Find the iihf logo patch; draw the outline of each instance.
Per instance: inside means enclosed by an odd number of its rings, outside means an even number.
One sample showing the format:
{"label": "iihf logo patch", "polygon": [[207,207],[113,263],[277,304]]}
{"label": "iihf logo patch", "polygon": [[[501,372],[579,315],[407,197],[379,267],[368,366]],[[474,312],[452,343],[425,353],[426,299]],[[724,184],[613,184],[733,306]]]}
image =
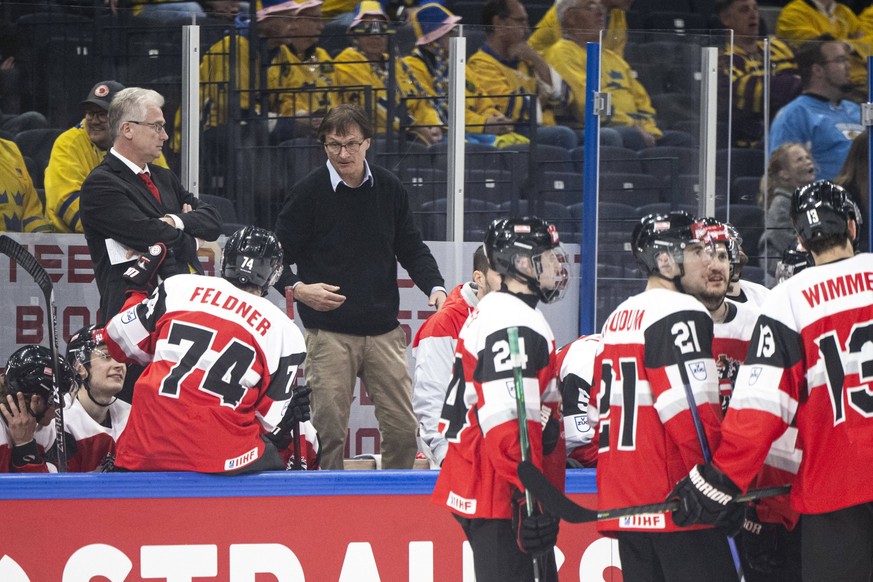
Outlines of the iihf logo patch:
{"label": "iihf logo patch", "polygon": [[699,381],[703,381],[707,379],[707,374],[706,367],[704,362],[690,362],[686,364],[686,367],[691,374],[695,379]]}
{"label": "iihf logo patch", "polygon": [[128,310],[122,315],[121,320],[122,323],[125,324],[131,323],[132,321],[136,320],[136,313],[134,308]]}
{"label": "iihf logo patch", "polygon": [[507,381],[506,384],[507,391],[509,396],[514,399],[516,398],[516,393],[514,381]]}
{"label": "iihf logo patch", "polygon": [[748,383],[752,385],[756,384],[763,372],[763,368],[759,366],[755,366],[751,371]]}

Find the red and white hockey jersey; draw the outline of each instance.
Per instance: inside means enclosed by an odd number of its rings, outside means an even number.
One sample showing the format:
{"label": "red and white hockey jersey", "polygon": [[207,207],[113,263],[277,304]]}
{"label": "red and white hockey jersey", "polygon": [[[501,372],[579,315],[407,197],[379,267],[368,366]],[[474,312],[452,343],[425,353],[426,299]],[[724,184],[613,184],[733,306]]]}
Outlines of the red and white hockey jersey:
{"label": "red and white hockey jersey", "polygon": [[265,447],[260,432],[271,431],[283,416],[296,374],[306,354],[302,334],[283,312],[267,299],[245,292],[221,278],[193,275],[178,275],[164,281],[145,301],[131,306],[132,300],[106,326],[106,345],[113,358],[147,366],[134,387],[133,405],[128,423],[117,444],[116,465],[133,471],[169,471],[180,470],[217,473],[241,469],[262,456]]}
{"label": "red and white hockey jersey", "polygon": [[[652,289],[627,299],[607,318],[601,333],[601,347],[596,360],[592,399],[599,407],[598,431],[599,447],[597,470],[598,505],[602,509],[663,502],[675,486],[696,464],[703,463],[704,459],[690,410],[684,384],[690,387],[710,447],[714,450],[719,446],[720,409],[717,372],[712,353],[713,322],[703,305],[689,295],[662,289]],[[652,514],[598,522],[600,531],[630,531],[663,532],[680,530],[666,514]]]}
{"label": "red and white hockey jersey", "polygon": [[468,282],[454,288],[448,296],[441,309],[430,316],[421,326],[413,339],[412,350],[415,361],[413,371],[413,410],[419,422],[421,440],[439,465],[444,459],[448,444],[439,431],[439,420],[447,389],[452,376],[455,347],[461,328],[469,315],[478,303],[476,291]]}
{"label": "red and white hockey jersey", "polygon": [[64,411],[64,430],[74,442],[68,448],[68,457],[67,466],[69,472],[91,472],[99,469],[108,455],[115,455],[118,438],[126,426],[130,410],[130,404],[116,399],[108,408],[109,427],[95,421],[82,406],[78,399],[72,399],[68,394],[65,398],[67,405]]}
{"label": "red and white hockey jersey", "polygon": [[[736,303],[727,300],[728,310],[724,321],[714,324],[713,352],[719,373],[721,396],[723,408],[730,399],[739,369],[747,354],[754,327],[760,312],[757,306],[751,302]],[[802,453],[797,447],[797,429],[791,425],[773,444],[761,470],[754,483],[754,487],[769,487],[792,483],[798,469]],[[793,529],[799,518],[799,514],[790,507],[788,494],[761,499],[756,505],[757,517],[765,522],[782,524],[789,529]]]}
{"label": "red and white hockey jersey", "polygon": [[22,467],[15,467],[12,462],[12,452],[13,444],[4,420],[0,420],[0,473],[6,472],[29,473],[41,473],[56,472],[56,467],[50,463],[45,463],[45,455],[48,450],[55,445],[55,426],[53,422],[46,426],[37,426],[34,437],[40,456]]}
{"label": "red and white hockey jersey", "polygon": [[595,467],[598,447],[594,437],[595,432],[594,423],[589,420],[589,404],[591,385],[593,380],[595,359],[600,343],[600,334],[591,334],[579,338],[561,349],[557,353],[557,364],[559,372],[559,389],[562,395],[562,407],[564,430],[568,457],[577,461],[584,467]]}
{"label": "red and white hockey jersey", "polygon": [[791,493],[791,507],[802,513],[823,513],[873,501],[873,407],[873,360],[869,357],[873,331],[873,254],[864,254],[807,269],[773,289],[761,310],[744,365],[740,369],[732,401],[722,427],[723,439],[713,463],[744,490],[748,487],[759,470],[773,442],[795,417],[803,457]]}
{"label": "red and white hockey jersey", "polygon": [[[507,331],[507,327],[518,326],[526,415],[532,462],[543,471],[553,484],[563,490],[565,478],[565,451],[560,414],[560,395],[557,389],[554,335],[542,314],[518,296],[504,292],[493,292],[483,298],[461,331],[455,355],[454,376],[446,397],[440,428],[450,444],[431,501],[463,517],[507,519],[511,517],[511,495],[514,488],[524,491],[516,472],[521,453],[513,369]],[[547,456],[543,456],[543,420],[550,417],[558,422],[557,444]]]}

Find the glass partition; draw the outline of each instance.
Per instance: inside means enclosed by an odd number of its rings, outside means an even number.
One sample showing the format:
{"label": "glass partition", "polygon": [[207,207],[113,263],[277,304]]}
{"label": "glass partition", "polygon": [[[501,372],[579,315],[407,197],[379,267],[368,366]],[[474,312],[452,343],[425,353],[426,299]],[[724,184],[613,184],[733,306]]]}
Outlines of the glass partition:
{"label": "glass partition", "polygon": [[[481,26],[481,6],[448,3],[463,18],[450,34],[465,37],[467,77],[461,88],[450,81],[447,44],[433,43],[443,29],[424,31],[408,20],[349,29],[348,21],[319,18],[317,13],[252,21],[254,5],[241,14],[214,12],[157,18],[123,2],[112,12],[103,2],[4,2],[0,9],[8,29],[3,57],[16,57],[3,98],[3,113],[38,112],[34,128],[55,130],[41,145],[19,140],[35,185],[42,192],[50,143],[60,132],[83,121],[81,102],[96,82],[109,79],[154,89],[163,94],[169,139],[163,150],[167,164],[179,175],[182,89],[182,24],[200,24],[199,163],[201,193],[228,200],[226,222],[274,226],[278,210],[294,183],[327,160],[323,146],[316,140],[318,123],[328,108],[340,103],[359,103],[370,115],[375,131],[366,159],[396,173],[408,190],[415,218],[427,240],[446,240],[449,173],[463,155],[464,240],[480,242],[491,219],[508,214],[535,214],[555,222],[565,242],[580,242],[584,197],[597,197],[597,298],[583,298],[580,309],[594,309],[597,328],[618,302],[644,286],[628,247],[631,228],[646,213],[682,209],[698,214],[711,186],[712,213],[738,227],[749,262],[743,276],[764,283],[791,235],[790,226],[765,217],[779,195],[794,188],[780,181],[778,167],[787,140],[811,145],[816,178],[839,178],[856,195],[865,225],[869,223],[867,161],[843,168],[845,160],[863,160],[864,152],[847,153],[853,137],[864,129],[853,105],[840,126],[839,160],[820,141],[778,128],[778,113],[801,92],[800,45],[762,36],[735,37],[729,30],[691,28],[641,17],[632,7],[623,26],[610,24],[606,30],[568,27],[557,35],[555,10],[526,5],[529,23],[501,21],[502,27]],[[598,143],[585,143],[585,47],[586,42],[601,42],[601,92],[610,94],[611,111],[603,112]],[[864,100],[862,56],[870,55],[870,43],[860,38],[845,55],[817,55],[808,64],[835,74],[847,68],[848,99]],[[450,152],[446,139],[450,94],[464,104],[465,144]],[[528,84],[522,77],[542,72],[539,58],[561,74],[565,83]],[[597,150],[598,191],[584,191],[584,162]],[[499,79],[496,71],[501,60],[514,65],[516,57],[527,63],[512,83]],[[704,93],[706,49],[716,49],[716,82]],[[527,39],[538,58],[518,48],[504,54],[507,38]],[[705,133],[704,103],[714,94],[714,133]],[[584,269],[594,253],[579,259]]]}

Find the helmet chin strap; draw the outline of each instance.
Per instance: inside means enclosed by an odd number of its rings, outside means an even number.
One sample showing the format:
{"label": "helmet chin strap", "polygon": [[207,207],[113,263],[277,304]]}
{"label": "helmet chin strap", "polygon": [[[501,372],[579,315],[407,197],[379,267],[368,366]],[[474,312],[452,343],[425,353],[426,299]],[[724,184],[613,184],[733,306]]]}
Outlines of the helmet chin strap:
{"label": "helmet chin strap", "polygon": [[90,368],[90,363],[88,364],[83,364],[88,372],[88,376],[81,379],[82,385],[85,389],[87,395],[90,400],[95,404],[102,407],[108,407],[112,405],[117,399],[117,397],[113,396],[110,401],[111,402],[105,403],[101,402],[94,397],[91,391],[90,378],[91,373]]}

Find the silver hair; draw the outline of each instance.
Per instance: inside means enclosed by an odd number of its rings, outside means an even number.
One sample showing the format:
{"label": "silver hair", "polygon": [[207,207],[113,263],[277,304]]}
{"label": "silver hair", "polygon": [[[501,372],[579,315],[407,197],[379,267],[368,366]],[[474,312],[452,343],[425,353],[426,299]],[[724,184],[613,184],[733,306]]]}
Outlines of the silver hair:
{"label": "silver hair", "polygon": [[123,122],[132,120],[137,121],[143,121],[149,106],[163,107],[165,101],[162,95],[153,90],[139,87],[129,87],[118,92],[113,99],[108,110],[108,120],[111,136],[114,143],[119,133],[120,126]]}

